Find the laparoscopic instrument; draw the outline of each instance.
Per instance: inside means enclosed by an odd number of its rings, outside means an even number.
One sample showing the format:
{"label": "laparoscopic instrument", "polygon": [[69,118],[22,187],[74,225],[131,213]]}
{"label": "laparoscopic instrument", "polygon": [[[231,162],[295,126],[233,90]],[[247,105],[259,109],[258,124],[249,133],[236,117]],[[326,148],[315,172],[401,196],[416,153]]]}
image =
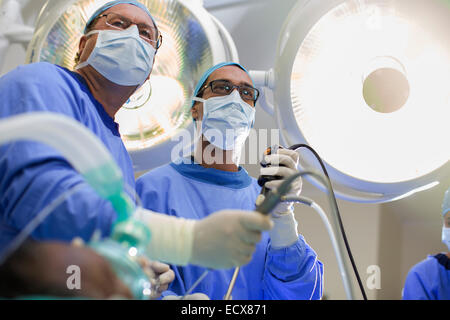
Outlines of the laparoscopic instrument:
{"label": "laparoscopic instrument", "polygon": [[[43,112],[34,112],[0,120],[0,144],[9,143],[20,140],[30,140],[46,144],[58,150],[67,160],[84,178],[91,187],[103,198],[110,201],[117,214],[117,219],[112,227],[111,237],[104,240],[94,238],[87,244],[108,260],[119,277],[128,287],[133,295],[134,299],[149,299],[153,290],[150,280],[137,260],[138,255],[143,255],[144,249],[150,241],[151,235],[149,228],[137,218],[134,215],[136,208],[135,203],[126,192],[121,171],[106,148],[95,135],[77,122],[65,116],[53,113]],[[0,265],[25,240],[31,229],[39,223],[39,219],[32,221],[0,255]],[[56,199],[38,215],[41,217],[47,215],[64,199],[65,194]],[[76,187],[68,192],[71,193],[76,192]]]}
{"label": "laparoscopic instrument", "polygon": [[[295,202],[301,203],[309,206],[317,212],[324,223],[332,244],[337,260],[339,269],[348,300],[354,300],[353,288],[350,281],[347,263],[342,254],[345,245],[362,292],[363,298],[367,299],[358,274],[345,234],[339,212],[336,199],[326,170],[320,158],[314,150],[308,145],[299,144],[289,147],[292,151],[303,147],[309,149],[318,159],[325,174],[326,178],[321,174],[313,170],[302,171],[289,177],[281,184],[279,188],[270,191],[265,188],[265,183],[271,180],[282,179],[282,177],[272,176],[260,176],[258,182],[262,189],[257,201],[255,210],[263,214],[269,214],[277,205],[280,201]],[[323,209],[316,203],[312,200],[304,197],[290,196],[286,196],[290,189],[291,184],[299,177],[306,175],[311,175],[318,179],[327,189],[327,194],[332,214],[332,225],[329,221]],[[229,300],[239,272],[239,268],[236,268],[224,299]],[[268,155],[280,148],[279,146],[272,146],[265,151],[265,155]],[[339,228],[342,233],[342,237],[337,237],[336,235]],[[263,161],[261,163],[262,167],[269,165]]]}

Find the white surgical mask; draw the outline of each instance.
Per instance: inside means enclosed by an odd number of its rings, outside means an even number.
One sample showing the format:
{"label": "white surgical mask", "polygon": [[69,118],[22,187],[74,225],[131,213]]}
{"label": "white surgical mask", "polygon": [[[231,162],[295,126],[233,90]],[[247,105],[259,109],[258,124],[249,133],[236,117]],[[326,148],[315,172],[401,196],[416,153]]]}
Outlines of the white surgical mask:
{"label": "white surgical mask", "polygon": [[444,224],[442,231],[442,241],[447,247],[450,252],[450,229],[449,227],[445,227],[445,225]]}
{"label": "white surgical mask", "polygon": [[142,85],[151,73],[153,66],[153,62],[156,50],[153,46],[146,42],[139,36],[139,32],[137,26],[133,25],[125,30],[94,30],[88,33],[87,36],[98,33],[98,37],[95,47],[87,60],[81,63],[75,68],[76,70],[84,67],[90,65],[102,75],[110,81],[123,86],[138,86]]}
{"label": "white surgical mask", "polygon": [[223,150],[240,150],[244,144],[249,134],[254,122],[255,116],[255,108],[243,101],[238,91],[233,89],[233,92],[226,96],[213,97],[206,100],[195,96],[193,100],[203,103],[203,117],[201,121],[201,132],[210,143]]}

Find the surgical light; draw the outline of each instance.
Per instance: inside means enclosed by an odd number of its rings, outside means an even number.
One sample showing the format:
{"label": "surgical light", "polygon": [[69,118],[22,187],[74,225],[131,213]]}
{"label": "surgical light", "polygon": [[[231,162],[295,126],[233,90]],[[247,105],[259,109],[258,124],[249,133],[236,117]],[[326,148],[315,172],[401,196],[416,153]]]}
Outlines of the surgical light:
{"label": "surgical light", "polygon": [[[338,197],[343,199],[361,202],[383,202],[401,198],[437,184],[448,176],[450,155],[448,122],[450,118],[450,39],[448,35],[450,28],[450,1],[438,0],[326,0],[320,1],[299,1],[290,14],[280,34],[274,70],[258,75],[261,84],[273,89],[276,108],[274,110],[285,144],[306,143],[314,147],[326,163]],[[302,154],[301,167],[318,167],[312,156]],[[262,101],[269,112],[273,106]],[[321,184],[310,179],[316,186]]]}
{"label": "surgical light", "polygon": [[[163,37],[163,43],[158,51],[151,77],[129,100],[116,115],[116,120],[119,124],[121,136],[132,158],[135,171],[143,171],[170,162],[171,149],[179,142],[170,140],[181,130],[186,129],[193,133],[192,118],[190,112],[190,100],[197,82],[201,76],[210,66],[223,61],[238,61],[237,51],[229,35],[223,26],[201,6],[201,2],[192,0],[141,0],[140,2],[146,5],[154,18]],[[48,0],[38,17],[34,36],[28,48],[27,62],[46,61],[57,64],[72,70],[75,64],[74,60],[86,21],[97,9],[110,0]]]}

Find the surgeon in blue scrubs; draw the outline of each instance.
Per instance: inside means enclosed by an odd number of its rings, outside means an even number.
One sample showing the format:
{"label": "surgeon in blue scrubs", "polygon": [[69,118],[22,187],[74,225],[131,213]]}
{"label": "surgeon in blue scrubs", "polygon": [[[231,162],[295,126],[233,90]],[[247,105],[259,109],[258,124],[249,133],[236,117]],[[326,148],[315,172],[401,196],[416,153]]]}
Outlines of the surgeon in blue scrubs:
{"label": "surgeon in blue scrubs", "polygon": [[450,188],[445,192],[442,208],[442,213],[444,221],[442,231],[442,242],[447,246],[448,251],[434,255],[430,255],[424,260],[412,267],[407,276],[403,291],[403,300],[450,300]]}
{"label": "surgeon in blue scrubs", "polygon": [[[100,13],[118,12],[125,16],[134,16],[135,20],[151,25],[153,30],[157,30],[148,11],[145,7],[125,3],[130,1],[114,1],[111,6],[104,6],[88,21],[85,33],[80,41],[79,56],[79,63],[75,71],[45,62],[21,66],[0,78],[0,117],[5,118],[23,113],[38,111],[53,112],[65,115],[83,124],[99,138],[110,152],[121,169],[128,192],[135,188],[134,175],[131,160],[120,137],[118,125],[114,121],[114,115],[133,93],[150,75],[157,44],[149,38],[147,50],[131,49],[129,55],[136,54],[135,58],[125,63],[117,56],[117,52],[110,51],[110,58],[99,47],[101,34],[85,35],[89,32],[101,30],[114,30],[106,22],[106,17],[99,18]],[[0,147],[0,249],[4,248],[27,224],[39,211],[64,192],[80,184],[84,186],[56,209],[57,214],[51,214],[32,234],[33,239],[60,240],[72,240],[76,235],[88,241],[95,230],[100,230],[103,235],[107,235],[116,217],[112,206],[97,195],[95,191],[86,184],[83,179],[57,151],[40,143],[30,142],[17,142]],[[142,58],[152,58],[146,62]],[[105,59],[111,64],[104,64]]]}
{"label": "surgeon in blue scrubs", "polygon": [[[135,182],[131,160],[121,139],[114,117],[119,109],[150,76],[157,51],[161,43],[158,29],[148,9],[138,1],[111,1],[99,8],[88,21],[80,41],[75,72],[49,63],[37,63],[19,67],[0,78],[0,118],[36,111],[55,112],[69,117],[81,123],[97,136],[110,152],[121,169],[129,194],[134,198]],[[57,151],[43,144],[32,142],[19,142],[0,146],[0,254],[40,211],[58,197],[74,187],[79,187],[76,193],[66,198],[30,235],[33,240],[53,240],[69,242],[77,236],[88,242],[98,229],[103,237],[109,236],[116,214],[111,204],[99,196]],[[221,212],[201,221],[172,218],[143,210],[142,218],[151,226],[152,238],[148,251],[154,253],[153,259],[184,265],[191,262],[208,267],[235,266],[245,263],[257,244],[254,238],[263,230],[269,230],[273,223],[255,212]],[[234,247],[222,241],[216,243],[214,248],[221,252],[220,256],[212,257],[208,244],[220,234],[225,237],[231,234],[222,227],[227,223],[242,223],[242,228],[232,232],[253,243],[236,242]],[[179,231],[170,243],[160,239],[167,239],[165,233],[172,233],[173,228]]]}
{"label": "surgeon in blue scrubs", "polygon": [[[215,211],[227,208],[251,210],[255,208],[255,202],[261,190],[258,184],[239,163],[241,149],[254,123],[255,115],[255,106],[259,93],[253,86],[252,79],[244,67],[237,63],[230,62],[217,64],[207,71],[199,82],[195,91],[192,106],[192,114],[197,130],[195,150],[192,155],[173,160],[173,162],[146,173],[137,180],[136,189],[145,208],[173,216],[200,220]],[[316,254],[298,231],[292,208],[292,203],[281,203],[274,211],[272,217],[274,224],[273,230],[263,234],[249,263],[241,267],[232,294],[232,300],[277,299],[321,299],[323,286],[323,266]],[[187,298],[192,299],[209,299],[219,300],[224,298],[235,269],[209,270],[203,279]],[[184,296],[195,282],[203,275],[206,269],[192,265],[182,267],[173,266],[176,278],[167,291],[163,293],[164,299],[176,299]],[[273,170],[260,173],[267,175],[277,175],[283,178],[295,173],[299,155],[293,151],[285,150],[266,159],[273,166],[264,169]],[[301,188],[301,179],[298,179],[290,192],[299,195]],[[265,186],[270,189],[277,186],[283,180],[276,180]]]}

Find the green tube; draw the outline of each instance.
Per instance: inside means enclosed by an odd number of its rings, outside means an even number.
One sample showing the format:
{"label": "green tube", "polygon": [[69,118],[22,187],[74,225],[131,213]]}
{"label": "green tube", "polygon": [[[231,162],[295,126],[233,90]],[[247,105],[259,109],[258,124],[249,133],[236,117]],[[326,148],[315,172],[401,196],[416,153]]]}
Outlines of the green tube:
{"label": "green tube", "polygon": [[135,247],[142,251],[148,244],[151,237],[150,231],[146,225],[133,217],[133,214],[136,209],[135,204],[129,196],[123,189],[123,178],[120,170],[114,162],[109,162],[97,168],[90,170],[83,175],[87,181],[99,194],[103,198],[110,201],[118,216],[113,227],[111,237],[115,240],[126,246]]}
{"label": "green tube", "polygon": [[98,167],[84,173],[83,175],[86,180],[98,193],[101,197],[111,202],[118,215],[116,222],[116,224],[124,221],[131,217],[135,209],[135,205],[129,196],[124,191],[123,178],[120,170],[114,162],[109,162]]}

